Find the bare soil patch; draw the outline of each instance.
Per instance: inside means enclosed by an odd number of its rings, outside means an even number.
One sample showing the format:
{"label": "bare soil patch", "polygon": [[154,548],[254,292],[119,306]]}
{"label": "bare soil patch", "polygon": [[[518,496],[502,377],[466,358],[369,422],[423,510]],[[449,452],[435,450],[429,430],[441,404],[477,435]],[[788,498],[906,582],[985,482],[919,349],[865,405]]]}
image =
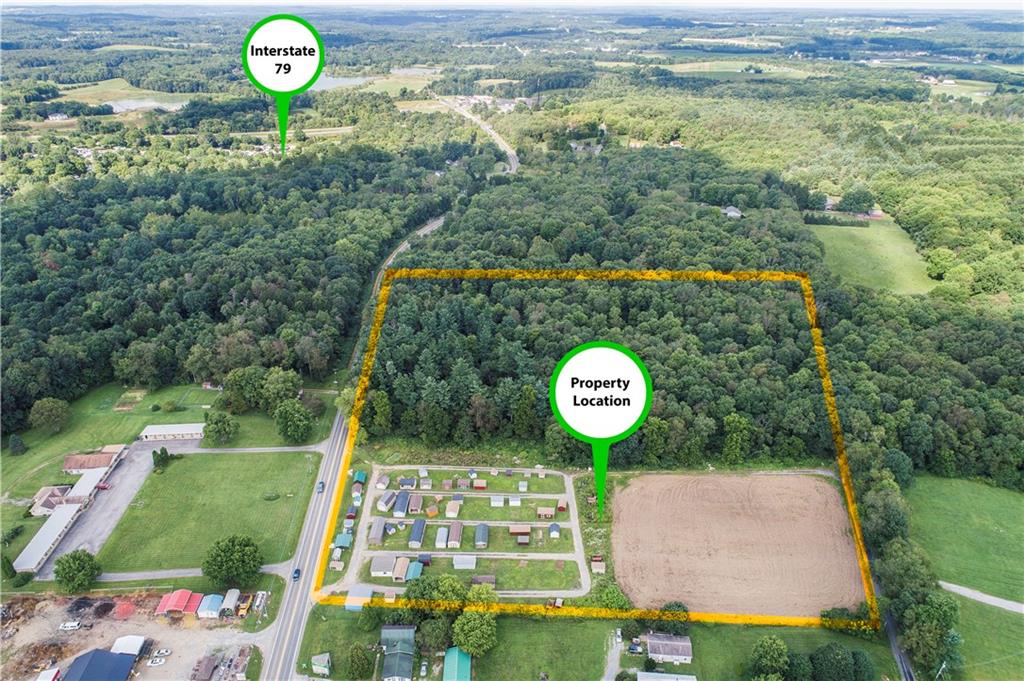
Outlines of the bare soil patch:
{"label": "bare soil patch", "polygon": [[641,475],[615,494],[612,541],[616,579],[637,607],[656,608],[671,600],[683,601],[692,611],[797,616],[816,616],[824,609],[840,606],[855,607],[864,597],[849,521],[841,494],[823,477],[808,475],[734,474]]}

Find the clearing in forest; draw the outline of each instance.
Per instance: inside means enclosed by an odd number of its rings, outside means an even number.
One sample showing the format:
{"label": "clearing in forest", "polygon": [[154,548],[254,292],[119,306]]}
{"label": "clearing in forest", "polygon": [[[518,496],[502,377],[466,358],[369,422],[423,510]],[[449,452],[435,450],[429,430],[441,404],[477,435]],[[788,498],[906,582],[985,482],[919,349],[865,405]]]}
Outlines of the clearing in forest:
{"label": "clearing in forest", "polygon": [[670,601],[682,601],[695,611],[813,617],[825,609],[842,606],[854,609],[864,598],[850,526],[840,493],[825,478],[813,475],[756,474],[640,475],[616,493],[612,539],[616,579],[637,607],[656,608]]}

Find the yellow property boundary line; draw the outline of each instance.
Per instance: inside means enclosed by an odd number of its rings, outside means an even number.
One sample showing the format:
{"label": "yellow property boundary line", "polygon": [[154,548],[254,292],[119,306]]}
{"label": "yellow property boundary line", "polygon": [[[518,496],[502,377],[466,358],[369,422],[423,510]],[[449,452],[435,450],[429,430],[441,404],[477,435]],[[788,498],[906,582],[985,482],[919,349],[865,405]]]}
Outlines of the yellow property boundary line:
{"label": "yellow property boundary line", "polygon": [[370,604],[381,607],[455,610],[464,608],[501,614],[624,619],[688,620],[698,622],[804,627],[826,626],[850,629],[879,629],[880,618],[862,533],[838,410],[810,279],[806,273],[777,271],[649,270],[541,269],[464,269],[399,268],[387,270],[383,278],[367,343],[344,448],[340,479],[331,506],[331,520],[323,538],[312,595],[313,600],[321,604],[344,605],[346,596],[321,594],[332,537],[336,528],[348,472],[393,282],[402,279],[451,280],[456,279],[535,281],[671,282],[692,281],[728,282],[792,282],[800,284],[822,386],[857,556],[869,617],[863,620],[826,620],[821,617],[784,616],[699,612],[681,613],[672,611],[569,606],[556,609],[543,604],[505,603],[467,605],[460,601],[394,599],[390,604],[380,597],[374,597]]}

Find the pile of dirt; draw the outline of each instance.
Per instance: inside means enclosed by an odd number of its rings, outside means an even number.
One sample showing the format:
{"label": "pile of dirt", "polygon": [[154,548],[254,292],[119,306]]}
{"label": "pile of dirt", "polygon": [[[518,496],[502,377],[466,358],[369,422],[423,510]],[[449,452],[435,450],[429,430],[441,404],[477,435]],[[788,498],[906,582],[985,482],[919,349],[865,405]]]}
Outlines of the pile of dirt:
{"label": "pile of dirt", "polygon": [[127,598],[116,598],[112,618],[119,620],[126,620],[132,616],[136,611],[136,607],[133,601]]}
{"label": "pile of dirt", "polygon": [[93,610],[93,616],[97,618],[102,618],[106,616],[114,610],[115,604],[113,600],[106,600],[96,604]]}
{"label": "pile of dirt", "polygon": [[58,660],[63,659],[74,653],[70,648],[70,643],[56,640],[33,643],[24,648],[17,656],[8,663],[7,670],[15,678],[27,677],[49,668],[56,664]]}

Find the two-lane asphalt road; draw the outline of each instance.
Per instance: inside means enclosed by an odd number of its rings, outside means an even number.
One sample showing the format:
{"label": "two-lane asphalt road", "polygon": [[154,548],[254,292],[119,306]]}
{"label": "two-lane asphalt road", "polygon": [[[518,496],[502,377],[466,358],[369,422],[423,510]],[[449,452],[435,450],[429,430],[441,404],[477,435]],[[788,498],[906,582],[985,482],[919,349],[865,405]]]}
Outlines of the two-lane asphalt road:
{"label": "two-lane asphalt road", "polygon": [[295,671],[306,621],[314,604],[311,596],[322,539],[330,519],[331,502],[344,473],[341,469],[344,445],[348,432],[348,415],[339,412],[334,422],[317,479],[325,482],[325,490],[321,493],[315,492],[307,511],[292,567],[302,570],[299,581],[292,581],[290,571],[286,579],[285,593],[275,623],[276,632],[270,648],[262,651],[266,660],[261,677],[264,681],[283,681],[298,677]]}

